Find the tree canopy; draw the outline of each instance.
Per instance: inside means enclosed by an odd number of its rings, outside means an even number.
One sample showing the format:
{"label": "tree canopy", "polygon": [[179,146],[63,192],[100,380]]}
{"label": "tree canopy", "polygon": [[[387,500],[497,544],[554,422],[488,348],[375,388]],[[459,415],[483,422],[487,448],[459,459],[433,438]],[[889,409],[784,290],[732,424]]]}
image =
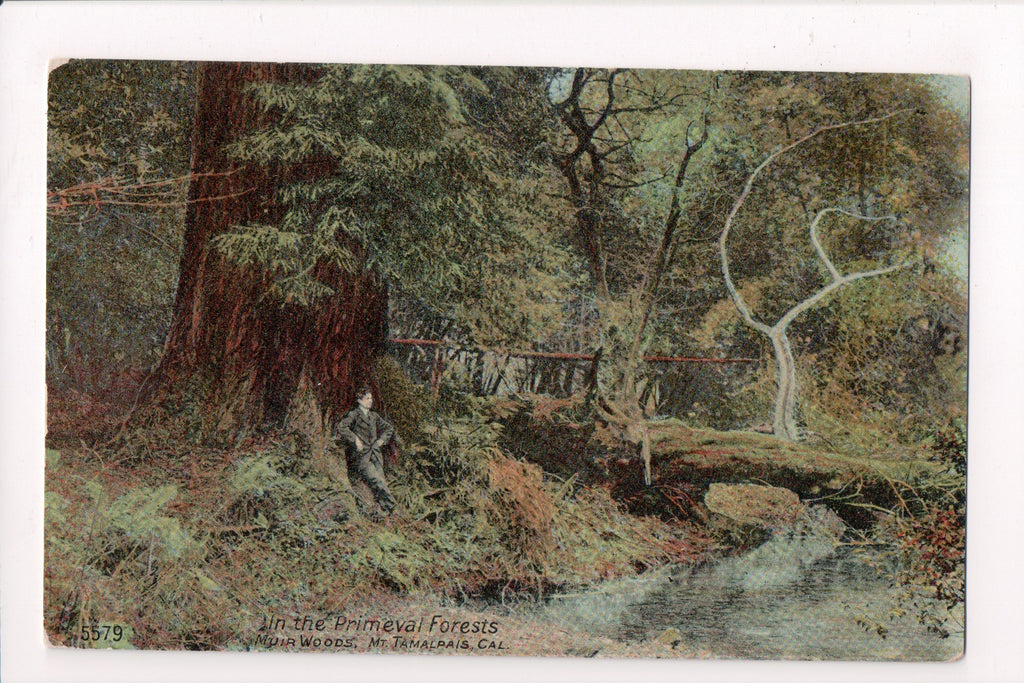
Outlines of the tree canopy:
{"label": "tree canopy", "polygon": [[271,291],[281,299],[309,305],[330,290],[313,275],[314,264],[325,260],[353,273],[367,270],[377,272],[394,290],[468,326],[477,341],[519,342],[535,338],[559,312],[554,305],[564,286],[554,273],[567,261],[557,244],[548,237],[550,216],[543,213],[541,169],[517,148],[516,130],[496,131],[495,126],[510,113],[501,97],[516,97],[516,91],[502,93],[521,75],[516,70],[490,71],[441,67],[387,66],[329,66],[311,83],[258,83],[251,89],[263,106],[283,113],[275,125],[256,130],[229,146],[232,157],[257,164],[330,160],[330,177],[281,186],[280,197],[288,210],[276,225],[246,225],[218,238],[218,246],[243,265],[258,260],[276,273]]}
{"label": "tree canopy", "polygon": [[[211,239],[216,252],[239,268],[267,273],[264,306],[316,308],[339,292],[324,268],[372,274],[387,286],[394,325],[430,317],[460,343],[494,348],[597,352],[617,371],[605,377],[610,396],[627,384],[626,407],[720,427],[747,427],[768,420],[786,371],[800,388],[789,417],[807,431],[837,435],[899,424],[910,433],[933,416],[962,410],[966,301],[963,273],[947,263],[966,235],[968,124],[931,77],[883,74],[783,73],[357,65],[316,65],[299,78],[257,80],[245,87],[262,118],[222,145],[234,165],[270,169],[318,166],[323,173],[282,172],[274,190],[280,215],[242,220]],[[129,327],[100,352],[147,366],[168,322],[183,208],[188,136],[195,90],[192,65],[72,61],[51,79],[49,331],[51,377],[68,364],[70,349],[96,345],[98,320],[149,320],[144,328]],[[655,370],[639,360],[651,350],[679,355],[752,356],[765,360],[758,369],[692,367]],[[785,319],[789,369],[751,320],[770,328]],[[153,319],[112,308],[126,292],[148,305]]]}

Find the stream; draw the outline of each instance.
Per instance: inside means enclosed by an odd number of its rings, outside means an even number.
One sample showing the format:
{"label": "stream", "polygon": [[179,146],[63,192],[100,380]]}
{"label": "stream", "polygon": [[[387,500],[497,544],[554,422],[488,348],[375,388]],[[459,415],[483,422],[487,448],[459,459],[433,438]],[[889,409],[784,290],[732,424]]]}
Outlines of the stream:
{"label": "stream", "polygon": [[[891,562],[879,549],[838,545],[831,539],[791,533],[778,535],[753,550],[698,567],[675,567],[584,595],[567,596],[550,607],[554,619],[569,619],[584,629],[625,642],[650,641],[675,628],[669,639],[677,641],[683,650],[709,657],[758,659],[946,661],[958,657],[963,652],[963,632],[953,632],[947,639],[926,630],[912,613],[891,620],[888,613],[895,604],[896,589],[890,586]],[[857,623],[858,616],[882,623],[888,630],[885,639]]]}

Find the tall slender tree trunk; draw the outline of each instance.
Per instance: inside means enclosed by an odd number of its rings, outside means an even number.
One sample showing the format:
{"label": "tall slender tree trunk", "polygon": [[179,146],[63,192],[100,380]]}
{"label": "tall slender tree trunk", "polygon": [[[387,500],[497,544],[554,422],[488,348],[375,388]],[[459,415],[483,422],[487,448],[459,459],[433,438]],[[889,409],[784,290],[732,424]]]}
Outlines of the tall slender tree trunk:
{"label": "tall slender tree trunk", "polygon": [[222,443],[234,441],[255,429],[301,419],[306,429],[316,432],[351,403],[358,383],[375,381],[373,369],[387,338],[387,288],[371,273],[353,275],[325,262],[317,265],[314,274],[335,292],[310,307],[282,303],[267,295],[272,274],[262,265],[239,266],[217,251],[210,240],[242,224],[275,224],[284,214],[277,191],[290,183],[326,177],[333,170],[330,159],[316,159],[303,163],[263,166],[231,160],[224,148],[243,134],[272,122],[278,113],[266,110],[246,91],[249,83],[269,81],[308,82],[316,76],[316,68],[302,65],[213,63],[198,68],[197,102],[183,251],[172,321],[161,362],[145,386],[140,403],[142,409],[158,407],[177,414],[188,412],[198,439]]}
{"label": "tall slender tree trunk", "polygon": [[796,418],[796,400],[798,392],[798,388],[794,357],[785,328],[777,326],[770,330],[769,337],[772,343],[778,375],[777,380],[777,387],[773,419],[773,434],[794,441],[798,438]]}
{"label": "tall slender tree trunk", "polygon": [[892,273],[908,264],[899,264],[843,275],[832,261],[818,237],[817,226],[824,216],[834,213],[845,215],[859,220],[876,221],[894,220],[894,216],[871,216],[854,213],[838,207],[831,207],[819,210],[809,225],[809,239],[819,259],[829,273],[830,281],[815,292],[794,305],[772,326],[757,320],[732,279],[727,246],[733,222],[760,174],[779,156],[826,132],[849,127],[878,123],[907,112],[899,110],[878,117],[824,126],[772,152],[749,174],[727,217],[718,241],[718,247],[722,273],[728,292],[745,324],[768,337],[772,343],[777,367],[777,385],[773,419],[773,434],[789,440],[797,440],[796,409],[798,389],[794,358],[787,334],[789,324],[802,313],[825,299],[838,289],[858,280]]}

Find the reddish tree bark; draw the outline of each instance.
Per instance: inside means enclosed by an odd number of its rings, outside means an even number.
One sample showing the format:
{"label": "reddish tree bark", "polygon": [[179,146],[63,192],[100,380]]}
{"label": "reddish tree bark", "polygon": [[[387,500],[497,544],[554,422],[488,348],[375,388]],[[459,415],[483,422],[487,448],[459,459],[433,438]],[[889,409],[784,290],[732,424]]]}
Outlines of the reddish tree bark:
{"label": "reddish tree bark", "polygon": [[199,66],[190,187],[178,286],[172,321],[162,360],[146,385],[140,406],[193,409],[201,440],[229,442],[255,429],[284,424],[301,412],[306,422],[326,424],[352,404],[358,383],[374,383],[375,359],[383,352],[387,334],[387,288],[371,273],[353,275],[323,262],[314,269],[319,280],[334,289],[334,294],[308,307],[285,304],[268,295],[271,274],[261,264],[241,267],[217,251],[210,240],[240,224],[275,224],[285,212],[276,193],[286,184],[325,177],[333,170],[329,158],[300,163],[260,165],[235,161],[226,154],[225,146],[243,134],[272,122],[280,113],[265,111],[246,89],[248,83],[263,81],[311,81],[317,68],[304,65],[212,63]]}

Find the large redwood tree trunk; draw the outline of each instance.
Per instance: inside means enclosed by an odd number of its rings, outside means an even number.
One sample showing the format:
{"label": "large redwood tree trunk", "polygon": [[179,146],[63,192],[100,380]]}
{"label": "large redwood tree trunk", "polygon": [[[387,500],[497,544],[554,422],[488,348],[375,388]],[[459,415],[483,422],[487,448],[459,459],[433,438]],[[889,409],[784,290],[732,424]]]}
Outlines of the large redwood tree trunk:
{"label": "large redwood tree trunk", "polygon": [[375,360],[383,350],[387,333],[387,294],[385,286],[371,273],[356,276],[324,263],[317,265],[317,277],[335,292],[308,308],[293,304],[285,305],[267,293],[271,275],[262,265],[238,266],[216,250],[210,240],[239,224],[275,224],[284,214],[276,192],[289,183],[326,177],[333,169],[329,158],[298,164],[261,166],[231,160],[224,148],[243,134],[271,122],[280,113],[265,111],[245,89],[248,83],[262,81],[308,81],[316,76],[315,67],[302,65],[214,63],[199,66],[190,185],[178,289],[164,355],[144,391],[140,405],[189,416],[200,440],[229,444],[254,430],[298,420],[315,432],[352,404],[358,383],[374,383]]}

